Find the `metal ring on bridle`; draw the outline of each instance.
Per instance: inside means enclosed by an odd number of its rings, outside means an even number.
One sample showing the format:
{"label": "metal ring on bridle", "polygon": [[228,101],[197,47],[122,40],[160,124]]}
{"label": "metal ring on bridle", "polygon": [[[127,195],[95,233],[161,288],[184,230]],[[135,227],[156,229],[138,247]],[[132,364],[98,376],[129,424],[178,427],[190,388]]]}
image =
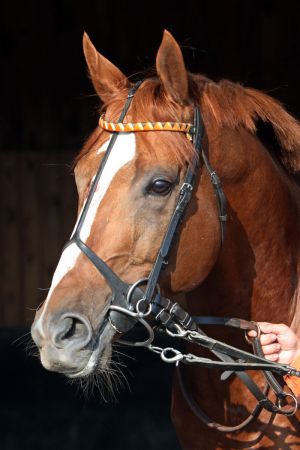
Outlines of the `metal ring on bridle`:
{"label": "metal ring on bridle", "polygon": [[[127,295],[127,302],[130,306],[131,304],[131,299],[134,292],[137,287],[148,282],[149,278],[150,277],[144,277],[134,283],[129,289]],[[135,308],[137,313],[139,317],[145,317],[149,315],[152,311],[152,307],[150,303],[148,306],[148,311],[144,312],[140,310],[140,306],[145,299],[144,295],[142,298],[137,301]],[[160,288],[158,284],[157,283],[156,288],[157,291],[160,295]]]}
{"label": "metal ring on bridle", "polygon": [[129,305],[131,302],[131,298],[133,294],[135,289],[140,285],[144,284],[148,281],[148,277],[145,277],[140,279],[130,286],[130,287],[127,294],[127,301]]}
{"label": "metal ring on bridle", "polygon": [[139,342],[133,342],[121,339],[118,340],[119,343],[129,346],[136,346],[147,347],[153,342],[154,338],[154,332],[151,326],[141,317],[140,317],[138,313],[131,311],[128,310],[122,307],[120,307],[116,305],[111,305],[109,310],[113,310],[124,314],[137,319],[138,322],[142,324],[147,331],[149,336],[146,340]]}
{"label": "metal ring on bridle", "polygon": [[[279,409],[283,411],[284,415],[288,416],[292,416],[293,415],[297,412],[298,406],[298,402],[296,398],[293,394],[285,392],[285,397],[283,398],[278,398],[277,402],[278,406]],[[288,397],[292,398],[294,405],[293,409],[289,412],[289,411],[284,410],[284,406],[282,406],[282,400],[286,400],[287,396]],[[287,406],[291,406],[293,405],[289,405]]]}
{"label": "metal ring on bridle", "polygon": [[138,316],[139,317],[144,318],[142,317],[147,317],[152,311],[152,304],[148,304],[148,309],[144,312],[140,311],[140,306],[144,300],[144,298],[141,298],[137,303],[135,309],[136,307],[136,312]]}

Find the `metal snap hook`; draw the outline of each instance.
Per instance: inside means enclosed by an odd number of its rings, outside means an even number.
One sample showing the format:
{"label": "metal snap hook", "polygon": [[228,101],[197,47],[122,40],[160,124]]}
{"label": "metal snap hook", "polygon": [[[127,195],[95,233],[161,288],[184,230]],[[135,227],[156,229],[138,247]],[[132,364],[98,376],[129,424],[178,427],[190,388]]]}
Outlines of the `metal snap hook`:
{"label": "metal snap hook", "polygon": [[[171,347],[168,347],[163,349],[160,355],[162,360],[165,362],[170,363],[174,363],[178,364],[179,362],[183,360],[184,357],[182,353],[179,351]],[[174,355],[172,356],[168,356],[167,354],[170,353]]]}
{"label": "metal snap hook", "polygon": [[172,332],[170,329],[166,328],[165,330],[168,335],[172,337],[183,338],[190,334],[190,330],[184,330],[179,324],[175,323],[174,326],[176,330],[176,332]]}

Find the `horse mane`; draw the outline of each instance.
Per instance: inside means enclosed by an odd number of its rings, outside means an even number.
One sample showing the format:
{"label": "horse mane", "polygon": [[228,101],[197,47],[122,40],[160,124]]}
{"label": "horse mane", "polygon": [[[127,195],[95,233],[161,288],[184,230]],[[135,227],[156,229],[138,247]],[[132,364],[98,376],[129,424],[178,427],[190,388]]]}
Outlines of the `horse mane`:
{"label": "horse mane", "polygon": [[[292,173],[300,171],[300,123],[292,116],[288,113],[281,103],[263,92],[255,89],[242,86],[242,85],[225,80],[216,83],[206,79],[202,90],[201,107],[205,118],[221,127],[237,128],[242,126],[254,134],[257,132],[257,126],[260,121],[271,126],[280,146],[279,159],[287,170]],[[200,76],[200,83],[204,79]],[[196,81],[199,76],[195,75]]]}
{"label": "horse mane", "polygon": [[[205,124],[213,126],[226,127],[237,129],[242,126],[253,134],[257,134],[257,126],[260,121],[272,127],[280,148],[277,157],[289,173],[295,173],[300,171],[300,123],[288,113],[281,103],[263,92],[252,88],[245,87],[239,84],[226,80],[215,82],[200,74],[189,74],[191,95],[193,101],[199,103]],[[133,116],[139,121],[191,121],[190,112],[188,108],[171,101],[163,91],[160,81],[156,76],[146,79],[136,93],[131,107]],[[110,98],[110,102],[102,106],[102,111],[107,111],[109,120],[116,121],[123,107],[127,94],[127,88],[123,88]],[[75,163],[91,149],[96,143],[100,130],[96,129],[92,134],[77,157]],[[179,151],[181,160],[189,161],[193,158],[189,146],[184,145]]]}

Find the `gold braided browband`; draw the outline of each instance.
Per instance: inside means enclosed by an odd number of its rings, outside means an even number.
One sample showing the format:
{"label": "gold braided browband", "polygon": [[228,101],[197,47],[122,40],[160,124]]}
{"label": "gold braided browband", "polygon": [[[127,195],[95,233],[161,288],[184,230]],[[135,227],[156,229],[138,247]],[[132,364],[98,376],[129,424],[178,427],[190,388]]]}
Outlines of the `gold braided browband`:
{"label": "gold braided browband", "polygon": [[109,122],[105,120],[103,114],[99,120],[99,126],[104,129],[111,132],[127,132],[150,131],[170,131],[183,132],[187,134],[192,133],[193,128],[193,124],[189,123],[171,122],[138,122],[134,123],[130,122],[128,123],[118,122],[120,123]]}

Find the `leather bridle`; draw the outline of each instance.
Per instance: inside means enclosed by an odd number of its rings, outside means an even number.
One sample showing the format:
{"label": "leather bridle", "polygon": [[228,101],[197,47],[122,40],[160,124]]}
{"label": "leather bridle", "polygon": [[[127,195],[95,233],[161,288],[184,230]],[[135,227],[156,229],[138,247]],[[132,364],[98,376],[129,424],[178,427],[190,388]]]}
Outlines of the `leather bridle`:
{"label": "leather bridle", "polygon": [[[188,166],[178,197],[177,202],[152,269],[148,277],[137,281],[132,285],[126,283],[90,248],[81,240],[80,233],[82,228],[103,170],[118,136],[118,131],[113,132],[106,151],[96,174],[71,239],[66,245],[76,244],[95,266],[109,285],[111,289],[110,306],[104,323],[109,320],[117,332],[122,334],[128,331],[138,322],[147,329],[149,336],[145,341],[132,343],[120,339],[124,344],[144,346],[160,355],[164,361],[175,363],[180,369],[181,363],[196,364],[205,367],[215,367],[225,369],[221,379],[226,379],[233,371],[239,376],[258,401],[258,405],[246,420],[236,427],[225,426],[215,423],[204,414],[194,402],[184,383],[183,374],[178,370],[178,378],[183,393],[190,406],[200,419],[209,426],[225,432],[239,430],[252,421],[264,408],[271,412],[289,415],[294,414],[297,408],[297,401],[291,394],[284,392],[271,372],[281,375],[288,374],[300,376],[300,372],[289,366],[265,360],[259,342],[259,329],[255,323],[235,318],[203,317],[192,317],[177,304],[161,295],[159,289],[159,279],[162,269],[168,262],[168,256],[176,233],[192,194],[197,174],[195,167]],[[225,240],[226,210],[226,199],[218,176],[211,166],[202,147],[204,128],[199,107],[194,105],[194,124],[189,130],[198,160],[202,161],[208,172],[215,191],[218,205],[220,224],[221,244]],[[255,354],[249,353],[208,337],[200,328],[200,324],[226,325],[246,330],[255,329],[258,336],[250,340]],[[191,354],[185,354],[174,348],[163,348],[153,345],[154,329],[147,320],[150,316],[154,318],[156,330],[163,331],[174,338],[180,338],[209,349],[220,361],[216,361]],[[268,383],[262,392],[245,371],[248,369],[263,370]],[[135,93],[142,82],[140,81],[130,89],[118,122],[122,125]],[[274,390],[277,398],[276,404],[267,399],[267,393],[270,387]],[[283,402],[288,397],[292,397],[294,404],[282,406]]]}

